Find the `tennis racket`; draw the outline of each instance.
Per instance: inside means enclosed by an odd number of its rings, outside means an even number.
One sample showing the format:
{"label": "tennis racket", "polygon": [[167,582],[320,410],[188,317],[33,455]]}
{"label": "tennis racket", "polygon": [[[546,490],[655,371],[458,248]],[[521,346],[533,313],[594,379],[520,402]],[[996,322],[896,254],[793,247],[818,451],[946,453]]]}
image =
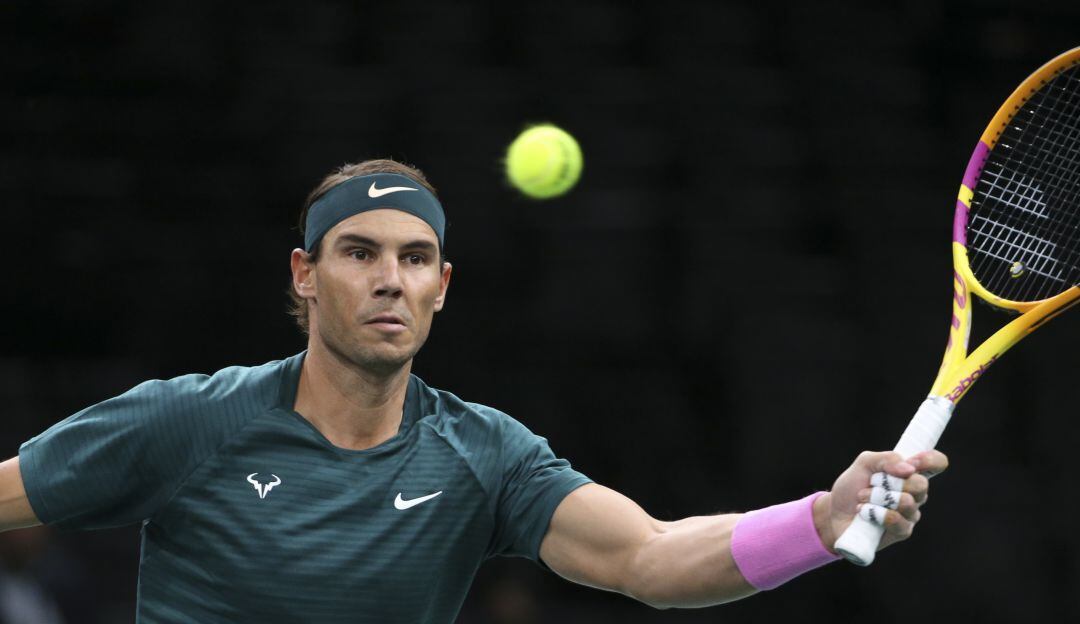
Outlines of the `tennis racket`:
{"label": "tennis racket", "polygon": [[[934,448],[956,405],[975,382],[1013,345],[1080,300],[1080,72],[1080,47],[1056,57],[1023,81],[1002,105],[982,135],[968,163],[960,189],[954,217],[952,251],[954,270],[953,314],[943,361],[927,399],[920,405],[894,450],[905,457]],[[871,564],[884,531],[874,508],[864,508],[835,544],[835,549],[852,562],[863,566]],[[1021,314],[967,355],[972,318],[971,297],[975,294],[995,307]],[[878,473],[871,482],[895,493],[900,480]]]}

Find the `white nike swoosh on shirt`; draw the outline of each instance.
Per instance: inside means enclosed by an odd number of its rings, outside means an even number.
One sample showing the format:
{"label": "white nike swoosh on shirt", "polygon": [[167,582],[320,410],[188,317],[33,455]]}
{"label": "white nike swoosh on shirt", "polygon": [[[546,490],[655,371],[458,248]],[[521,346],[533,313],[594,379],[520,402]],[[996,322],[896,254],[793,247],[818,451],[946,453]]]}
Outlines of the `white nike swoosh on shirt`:
{"label": "white nike swoosh on shirt", "polygon": [[377,198],[392,193],[402,191],[416,191],[419,189],[408,187],[388,187],[381,189],[376,188],[376,184],[374,181],[368,191],[369,198]]}
{"label": "white nike swoosh on shirt", "polygon": [[394,502],[395,509],[404,510],[412,507],[434,498],[440,495],[443,491],[439,491],[432,494],[408,500],[403,499],[401,493],[399,492]]}

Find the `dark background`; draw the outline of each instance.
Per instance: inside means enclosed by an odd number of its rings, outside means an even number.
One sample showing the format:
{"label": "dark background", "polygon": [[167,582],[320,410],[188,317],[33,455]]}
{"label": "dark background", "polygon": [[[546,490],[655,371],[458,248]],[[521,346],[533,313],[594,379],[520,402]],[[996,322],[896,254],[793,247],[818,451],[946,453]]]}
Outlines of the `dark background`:
{"label": "dark background", "polygon": [[[282,358],[305,346],[285,311],[289,251],[301,242],[295,223],[303,198],[322,176],[343,162],[390,156],[420,166],[439,190],[449,218],[446,249],[455,267],[450,296],[414,369],[426,382],[515,415],[589,476],[628,495],[659,519],[767,506],[827,487],[860,450],[890,448],[925,393],[940,360],[950,311],[950,226],[957,185],[978,135],[1012,87],[1044,61],[1080,42],[1080,4],[1065,2],[756,2],[483,2],[307,3],[239,5],[220,2],[5,3],[0,10],[0,179],[5,253],[0,358],[4,454],[62,417],[143,381]],[[493,560],[481,571],[460,622],[739,622],[769,619],[1055,621],[1080,618],[1074,463],[1080,319],[1065,316],[1005,357],[963,404],[941,444],[954,466],[938,480],[914,540],[884,552],[869,570],[836,563],[772,592],[711,610],[659,612],[614,595],[572,585],[524,560]],[[137,528],[56,535],[32,563],[75,622],[132,622],[138,555]],[[521,199],[502,180],[500,157],[518,130],[539,120],[555,122],[578,136],[585,155],[585,175],[571,195],[544,204]],[[998,326],[1005,317],[979,305],[975,330]]]}

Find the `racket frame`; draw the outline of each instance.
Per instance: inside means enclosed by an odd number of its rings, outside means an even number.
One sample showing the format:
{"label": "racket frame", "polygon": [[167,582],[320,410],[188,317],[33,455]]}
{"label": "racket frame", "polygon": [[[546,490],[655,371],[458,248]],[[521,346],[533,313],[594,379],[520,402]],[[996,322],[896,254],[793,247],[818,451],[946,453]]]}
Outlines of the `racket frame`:
{"label": "racket frame", "polygon": [[[1001,105],[982,134],[968,162],[958,194],[954,217],[952,250],[954,269],[954,287],[953,312],[949,336],[942,362],[930,392],[930,396],[944,396],[954,403],[960,400],[977,378],[1006,351],[1034,329],[1075,304],[1080,294],[1080,287],[1075,286],[1055,296],[1038,301],[1022,302],[1007,300],[988,291],[975,277],[969,263],[966,230],[975,188],[989,154],[1016,115],[1041,88],[1061,73],[1080,63],[1080,48],[1075,48],[1059,55],[1042,66],[1021,83]],[[1024,314],[997,332],[968,356],[968,351],[972,322],[971,295],[976,295],[993,306]]]}

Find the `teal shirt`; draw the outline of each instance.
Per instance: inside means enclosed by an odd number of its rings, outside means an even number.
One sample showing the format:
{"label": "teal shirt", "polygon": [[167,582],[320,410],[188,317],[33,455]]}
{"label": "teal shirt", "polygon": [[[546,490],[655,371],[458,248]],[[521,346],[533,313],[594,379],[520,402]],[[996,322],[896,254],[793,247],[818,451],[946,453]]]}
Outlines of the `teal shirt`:
{"label": "teal shirt", "polygon": [[374,448],[358,451],[336,448],[293,408],[303,354],[257,367],[229,367],[211,376],[197,375],[145,382],[124,394],[81,411],[23,444],[18,455],[29,502],[42,522],[66,529],[93,529],[142,522],[137,623],[314,622],[453,622],[481,562],[497,554],[535,559],[555,508],[569,492],[590,481],[552,453],[546,441],[503,413],[428,387],[414,375],[409,381],[401,427],[396,436]]}

